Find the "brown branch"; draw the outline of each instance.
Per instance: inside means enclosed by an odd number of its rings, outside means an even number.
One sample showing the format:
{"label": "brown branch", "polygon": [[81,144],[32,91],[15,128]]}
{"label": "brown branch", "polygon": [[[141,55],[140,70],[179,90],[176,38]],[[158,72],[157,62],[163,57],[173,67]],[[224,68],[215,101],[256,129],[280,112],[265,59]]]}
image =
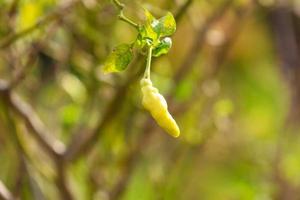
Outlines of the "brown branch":
{"label": "brown branch", "polygon": [[300,111],[299,112],[300,106],[300,47],[298,42],[299,38],[295,24],[293,24],[292,8],[285,4],[285,1],[276,5],[271,10],[267,10],[268,20],[271,26],[279,59],[284,77],[287,80],[290,90],[291,101],[288,115],[284,126],[279,135],[277,143],[275,147],[275,157],[272,164],[273,164],[272,177],[277,189],[276,193],[274,193],[274,199],[287,200],[299,198],[299,186],[292,183],[282,176],[282,173],[280,168],[280,164],[284,155],[282,151],[283,146],[285,146],[285,141],[281,138],[289,136],[282,134],[291,133],[288,131],[299,127]]}
{"label": "brown branch", "polygon": [[81,1],[77,0],[73,0],[66,4],[65,4],[56,10],[43,17],[39,20],[33,25],[32,26],[13,34],[9,34],[7,37],[0,41],[0,49],[2,49],[9,46],[19,39],[24,37],[36,30],[45,26],[54,21],[59,20],[67,14],[70,13],[70,9],[71,9],[79,2]]}
{"label": "brown branch", "polygon": [[22,191],[22,186],[23,186],[26,173],[25,158],[24,153],[19,150],[18,162],[19,164],[17,173],[14,185],[12,192],[14,196],[18,199],[20,199],[21,189]]}
{"label": "brown branch", "polygon": [[61,157],[56,163],[57,179],[56,177],[57,188],[59,189],[61,198],[63,200],[72,200],[74,199],[70,190],[68,186],[66,172],[66,165]]}
{"label": "brown branch", "polygon": [[[188,21],[191,23],[193,30],[193,31],[198,30],[196,23],[193,17],[189,11],[188,9],[193,2],[193,0],[186,0],[184,5],[183,6],[184,10],[185,10],[184,12],[182,11],[183,9],[182,10],[178,10],[176,15],[177,18],[175,20],[181,19],[184,15],[180,15],[182,14],[180,13],[186,13]],[[181,5],[182,4],[178,1],[180,0],[173,0],[177,6]]]}
{"label": "brown branch", "polygon": [[273,31],[278,54],[283,73],[286,79],[289,83],[292,101],[291,103],[288,120],[291,126],[294,123],[297,127],[300,117],[300,62],[300,46],[297,45],[297,39],[300,35],[296,35],[296,30],[293,24],[292,13],[292,8],[288,7],[284,5],[278,5],[269,11],[269,21],[272,27]]}
{"label": "brown branch", "polygon": [[[207,72],[203,77],[204,78],[197,80],[196,85],[200,86],[197,88],[201,88],[201,87],[204,83],[213,79],[218,74],[230,51],[242,29],[243,23],[245,19],[251,12],[253,7],[252,4],[249,5],[241,8],[240,7],[235,20],[230,26],[230,30],[227,34],[226,39],[216,50],[213,57],[212,61],[208,64],[209,66]],[[176,106],[176,108],[174,108],[174,113],[182,113],[186,108],[187,107],[197,100],[199,96],[203,94],[203,90],[199,90],[192,93],[193,94],[191,98],[186,102]]]}
{"label": "brown branch", "polygon": [[36,44],[32,44],[34,45],[32,46],[28,56],[29,57],[24,66],[21,67],[16,69],[11,81],[10,82],[10,88],[12,89],[16,87],[26,76],[27,72],[31,69],[34,64],[36,60],[36,56],[39,51],[41,48],[41,47],[40,43]]}
{"label": "brown branch", "polygon": [[181,20],[181,19],[187,11],[189,7],[190,7],[193,2],[193,0],[186,0],[185,2],[176,13],[175,15],[175,19],[177,22]]}
{"label": "brown branch", "polygon": [[193,64],[202,48],[204,44],[205,37],[207,33],[213,24],[219,19],[220,19],[231,4],[232,4],[233,0],[227,0],[222,3],[222,4],[205,22],[196,34],[196,39],[193,44],[188,53],[188,55],[183,62],[179,68],[179,72],[176,74],[174,78],[175,82],[179,81],[188,73],[191,68],[187,67],[193,65]]}
{"label": "brown branch", "polygon": [[3,183],[4,182],[0,181],[0,200],[14,200],[14,198],[11,193]]}
{"label": "brown branch", "polygon": [[[55,160],[57,175],[57,187],[62,199],[67,200],[71,200],[73,199],[71,193],[68,188],[68,185],[66,180],[65,167],[64,163],[61,158],[62,158],[61,153],[59,154],[58,155],[56,151],[55,154]],[[26,162],[24,157],[28,157],[28,155],[18,136],[17,130],[14,119],[12,117],[9,112],[7,108],[5,108],[6,113],[7,115],[8,123],[12,132],[13,132],[12,137],[16,144],[20,157],[20,162],[22,168],[23,166],[26,170],[26,165],[24,166]],[[50,144],[44,142],[47,142],[52,139],[46,138],[47,135],[46,130],[42,129],[42,127],[38,128],[40,122],[36,121],[36,117],[34,117],[33,116],[33,111],[30,111],[31,114],[29,115],[31,118],[27,120],[30,120],[32,117],[35,122],[30,122],[34,125],[30,125],[37,128],[34,129],[39,130],[40,134],[43,134],[42,138],[38,139],[37,140],[39,144],[43,147],[43,146],[47,146],[47,148],[50,148],[51,154],[52,156],[54,149],[55,151],[54,147],[51,147]],[[20,171],[20,174],[18,180],[17,178],[16,188],[18,188],[19,188],[22,181],[23,171]],[[28,116],[29,112],[27,107],[27,109],[22,109],[27,112],[26,116]],[[17,102],[16,105],[21,106],[19,105],[24,104],[24,102],[23,103]],[[16,196],[18,193],[18,189],[16,191]],[[28,105],[25,106],[28,107]]]}
{"label": "brown branch", "polygon": [[27,155],[24,149],[18,136],[16,124],[15,120],[12,116],[12,114],[9,110],[8,107],[4,106],[3,109],[5,115],[6,121],[7,126],[9,131],[10,129],[12,134],[9,135],[11,139],[14,143],[15,144],[18,156],[18,171],[16,176],[15,185],[14,183],[14,188],[12,191],[13,195],[17,200],[19,197],[20,191],[23,183],[26,169],[25,171],[26,166],[25,165],[25,160],[24,156],[28,156]]}
{"label": "brown branch", "polygon": [[51,137],[49,132],[44,126],[44,125],[36,113],[31,106],[24,102],[15,92],[11,91],[8,84],[4,81],[0,81],[0,96],[9,107],[11,109],[18,115],[23,119],[30,131],[29,131],[36,140],[41,147],[48,153],[55,158],[62,154],[64,150],[64,145],[60,142]]}
{"label": "brown branch", "polygon": [[[32,108],[27,104],[16,94],[12,91],[10,91],[8,84],[4,82],[0,82],[0,95],[4,100],[10,109],[11,109],[16,113],[24,120],[32,135],[36,140],[39,145],[48,153],[53,157],[56,163],[57,171],[57,188],[61,195],[61,199],[68,200],[73,200],[71,193],[68,188],[68,185],[66,181],[65,166],[61,159],[65,148],[63,144],[59,141],[54,139],[55,138],[50,137],[50,133],[46,129],[40,119]],[[19,149],[23,149],[21,144],[17,140],[17,144]],[[24,152],[25,156],[27,154]]]}

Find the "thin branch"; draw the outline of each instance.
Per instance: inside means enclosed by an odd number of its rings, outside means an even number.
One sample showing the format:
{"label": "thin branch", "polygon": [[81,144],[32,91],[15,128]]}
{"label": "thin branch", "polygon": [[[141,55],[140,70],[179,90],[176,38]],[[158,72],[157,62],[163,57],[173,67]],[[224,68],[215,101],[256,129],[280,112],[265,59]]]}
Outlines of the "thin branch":
{"label": "thin branch", "polygon": [[65,148],[63,144],[59,141],[51,137],[49,131],[47,130],[42,122],[36,113],[32,108],[32,107],[23,101],[17,94],[10,90],[9,85],[4,81],[0,81],[0,96],[9,107],[14,111],[23,119],[30,131],[29,131],[36,140],[41,147],[45,149],[47,153],[56,158],[60,155],[61,155]]}
{"label": "thin branch", "polygon": [[123,10],[125,7],[125,5],[117,0],[113,0],[113,2],[119,10]]}
{"label": "thin branch", "polygon": [[[62,199],[68,200],[72,200],[73,199],[70,191],[69,190],[68,185],[66,181],[65,167],[64,163],[61,158],[63,157],[58,157],[60,158],[55,159],[57,175],[57,187]],[[14,120],[8,111],[7,107],[4,108],[4,109],[7,116],[9,126],[13,133],[11,138],[15,141],[18,151],[19,151],[21,167],[25,167],[26,168],[27,167],[22,165],[26,165],[24,156],[29,158],[30,159],[23,145],[18,136],[16,125]],[[21,180],[23,176],[23,171],[20,171],[20,174],[18,180],[15,187],[19,188],[22,180]],[[37,195],[42,195],[39,191]],[[17,189],[16,194],[18,194],[18,190]]]}
{"label": "thin branch", "polygon": [[71,13],[68,11],[74,7],[78,2],[81,2],[78,0],[75,0],[71,1],[66,5],[64,5],[60,8],[43,17],[39,20],[33,25],[19,32],[12,34],[11,34],[2,40],[0,42],[0,49],[5,48],[9,46],[19,39],[24,37],[36,30],[43,27],[50,23],[54,21],[59,20],[63,17],[68,13]]}
{"label": "thin branch", "polygon": [[50,133],[49,132],[44,126],[42,122],[35,112],[32,108],[32,107],[25,103],[16,93],[12,92],[10,92],[8,98],[9,103],[13,110],[24,120],[31,131],[31,132],[35,134],[33,135],[41,146],[45,148],[48,152],[55,156],[57,156],[63,152],[64,150],[64,146],[61,142],[57,141],[53,138],[50,137]]}
{"label": "thin branch", "polygon": [[15,16],[17,12],[17,8],[19,3],[19,0],[13,0],[11,3],[10,8],[9,6],[8,16],[11,18]]}
{"label": "thin branch", "polygon": [[30,51],[28,57],[29,57],[25,64],[21,67],[16,69],[11,81],[10,82],[10,88],[12,89],[14,88],[21,83],[26,76],[27,72],[31,69],[34,64],[36,60],[36,56],[38,52],[41,48],[41,45],[37,44],[33,44],[33,46]]}
{"label": "thin branch", "polygon": [[187,11],[188,8],[190,7],[194,0],[186,0],[186,1],[180,8],[176,13],[175,16],[175,20],[177,21],[181,20],[181,19]]}
{"label": "thin branch", "polygon": [[272,27],[273,31],[272,32],[274,36],[276,47],[278,54],[282,70],[286,79],[289,83],[291,96],[291,103],[290,107],[288,120],[291,126],[293,124],[297,126],[300,118],[300,111],[299,113],[300,105],[300,56],[300,46],[297,45],[297,38],[296,29],[293,23],[292,10],[288,7],[284,5],[275,6],[275,7],[269,11],[269,22]]}
{"label": "thin branch", "polygon": [[66,166],[63,159],[61,159],[56,162],[57,179],[56,177],[56,179],[57,187],[60,193],[61,199],[66,200],[72,200],[74,199],[70,190],[68,186],[67,180],[66,167]]}
{"label": "thin branch", "polygon": [[190,68],[186,67],[187,66],[191,66],[196,59],[198,55],[204,44],[205,37],[207,33],[213,24],[219,19],[220,19],[228,8],[233,2],[233,0],[227,0],[222,3],[222,4],[205,22],[196,34],[197,35],[196,40],[193,44],[188,53],[189,56],[186,57],[184,61],[179,68],[179,72],[174,78],[176,82],[179,80],[189,72]]}
{"label": "thin branch", "polygon": [[0,181],[0,200],[14,200],[14,199],[11,193],[3,183],[4,182]]}
{"label": "thin branch", "polygon": [[20,200],[20,195],[25,179],[25,166],[25,160],[24,156],[22,152],[19,152],[18,159],[18,168],[16,173],[17,173],[14,183],[14,185],[12,191],[13,195],[18,199],[19,198]]}
{"label": "thin branch", "polygon": [[[192,0],[186,0],[185,4],[184,6],[186,14],[187,18],[189,22],[192,26],[193,30],[194,31],[198,30],[197,26],[197,22],[194,20],[198,20],[196,19],[192,16],[192,14],[188,9],[189,6],[187,7],[185,7],[186,5],[190,5],[191,4],[195,1]],[[178,2],[181,0],[172,0],[174,1],[176,5],[180,5],[182,3]],[[183,15],[178,14],[179,17],[176,18],[176,20],[180,19]],[[181,10],[180,10],[176,12],[181,12]]]}
{"label": "thin branch", "polygon": [[23,184],[24,179],[25,171],[24,154],[25,156],[26,154],[22,145],[18,137],[15,119],[12,117],[12,113],[10,112],[9,111],[8,107],[4,106],[3,105],[3,110],[5,115],[6,123],[8,127],[8,130],[11,130],[10,138],[14,143],[15,144],[18,156],[18,170],[15,181],[14,188],[12,191],[13,194],[15,198],[18,198],[20,193],[21,188]]}
{"label": "thin branch", "polygon": [[[239,14],[235,17],[238,18],[230,27],[231,27],[228,34],[227,35],[226,39],[221,46],[217,48],[212,60],[210,64],[209,65],[209,69],[206,74],[205,74],[203,79],[199,79],[199,81],[195,84],[199,86],[200,86],[207,81],[212,80],[217,74],[219,72],[222,65],[225,61],[230,50],[234,44],[238,36],[239,35],[246,17],[250,14],[252,10],[252,6],[250,5],[239,9]],[[199,91],[193,92],[193,97],[189,98],[188,102],[183,103],[177,106],[174,110],[175,113],[182,113],[184,109],[186,111],[186,107],[192,104],[197,100],[199,96],[203,94],[202,90],[197,90]]]}
{"label": "thin branch", "polygon": [[124,15],[123,11],[120,11],[120,13],[118,17],[119,17],[119,19],[127,23],[137,29],[139,28],[139,25],[128,18]]}
{"label": "thin branch", "polygon": [[118,14],[119,19],[127,23],[137,29],[139,28],[139,25],[138,24],[134,22],[130,19],[124,15],[123,11],[125,7],[125,4],[122,3],[117,0],[113,0],[113,2],[115,5],[119,10],[119,16]]}

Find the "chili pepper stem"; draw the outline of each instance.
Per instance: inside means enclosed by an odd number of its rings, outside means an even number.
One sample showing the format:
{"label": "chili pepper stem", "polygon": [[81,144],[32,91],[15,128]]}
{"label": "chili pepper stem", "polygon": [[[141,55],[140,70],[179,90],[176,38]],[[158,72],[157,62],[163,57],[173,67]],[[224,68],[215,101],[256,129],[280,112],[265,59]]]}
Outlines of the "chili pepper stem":
{"label": "chili pepper stem", "polygon": [[150,46],[148,50],[147,62],[145,71],[144,76],[145,79],[150,79],[150,71],[151,65],[152,51],[152,47]]}

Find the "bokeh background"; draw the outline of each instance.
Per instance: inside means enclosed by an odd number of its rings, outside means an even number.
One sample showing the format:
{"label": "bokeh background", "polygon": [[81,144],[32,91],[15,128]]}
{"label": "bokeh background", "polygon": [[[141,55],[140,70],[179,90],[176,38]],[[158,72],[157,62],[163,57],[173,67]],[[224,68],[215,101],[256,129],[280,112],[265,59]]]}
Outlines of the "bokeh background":
{"label": "bokeh background", "polygon": [[121,43],[134,41],[137,35],[136,30],[118,19],[119,10],[110,0],[0,0],[0,199],[9,200],[15,199],[42,200],[46,199],[113,200],[276,200],[295,200],[300,199],[300,36],[300,0],[124,0],[126,16],[138,23],[143,21],[143,7],[147,8],[157,17],[163,16],[168,10],[172,12],[177,22],[177,32],[172,36],[173,46],[169,54],[153,59],[151,76],[155,85],[167,99],[170,111],[178,123],[181,130],[181,136],[175,139],[165,133],[142,107],[139,81],[145,66],[145,57],[136,51],[134,60],[126,71],[118,74],[103,74],[102,66],[113,47]]}

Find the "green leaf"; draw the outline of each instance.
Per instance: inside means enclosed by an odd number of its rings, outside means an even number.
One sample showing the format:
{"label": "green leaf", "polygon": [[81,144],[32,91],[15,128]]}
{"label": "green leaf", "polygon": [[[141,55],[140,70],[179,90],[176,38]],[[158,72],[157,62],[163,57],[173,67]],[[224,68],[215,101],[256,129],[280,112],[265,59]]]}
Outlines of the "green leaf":
{"label": "green leaf", "polygon": [[161,55],[168,53],[168,52],[170,49],[172,45],[172,41],[171,38],[167,37],[160,41],[160,42],[153,50],[152,55],[155,57],[159,57]]}
{"label": "green leaf", "polygon": [[155,47],[154,52],[154,56],[159,56],[163,54],[167,53],[171,46],[171,41],[169,38],[161,41],[160,40],[161,37],[165,37],[171,35],[175,32],[176,28],[176,23],[174,18],[172,14],[169,12],[163,17],[159,19],[157,19],[146,9],[144,9],[145,19],[146,17],[145,22],[139,29],[139,34],[135,43],[138,47],[139,48],[143,49],[144,47],[151,46]]}
{"label": "green leaf", "polygon": [[157,20],[153,20],[151,24],[151,27],[152,25],[154,31],[161,37],[169,36],[173,34],[176,30],[176,22],[172,14],[173,13],[168,12],[165,16]]}
{"label": "green leaf", "polygon": [[104,73],[117,72],[119,72],[125,70],[131,61],[133,57],[133,53],[132,50],[131,45],[127,44],[120,44],[114,48],[112,53],[108,56],[107,60],[105,61],[103,69]]}
{"label": "green leaf", "polygon": [[139,30],[139,34],[138,39],[142,47],[143,46],[147,44],[149,46],[153,44],[158,38],[158,36],[156,32],[155,33],[151,26],[146,24],[147,25],[142,26]]}
{"label": "green leaf", "polygon": [[144,12],[146,19],[145,23],[139,28],[138,43],[142,48],[146,45],[150,46],[151,45],[158,39],[158,35],[154,30],[151,24],[152,24],[153,21],[156,20],[150,12],[146,9],[144,9]]}
{"label": "green leaf", "polygon": [[147,21],[150,25],[154,20],[156,20],[154,16],[145,8],[144,9],[144,13],[146,18],[146,23]]}

